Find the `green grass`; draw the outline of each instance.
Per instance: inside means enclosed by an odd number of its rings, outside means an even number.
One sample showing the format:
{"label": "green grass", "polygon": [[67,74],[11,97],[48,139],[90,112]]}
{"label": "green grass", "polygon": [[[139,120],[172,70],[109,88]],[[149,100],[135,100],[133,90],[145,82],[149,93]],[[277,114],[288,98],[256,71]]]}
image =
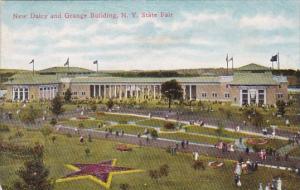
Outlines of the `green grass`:
{"label": "green grass", "polygon": [[[26,141],[32,145],[36,140],[45,145],[45,164],[50,170],[50,177],[57,179],[64,176],[70,172],[64,165],[77,162],[84,163],[97,163],[101,161],[116,158],[118,166],[130,167],[143,170],[146,172],[117,175],[113,175],[111,189],[118,190],[121,183],[128,183],[130,186],[130,190],[139,190],[143,189],[150,190],[154,189],[165,190],[199,189],[208,190],[217,190],[221,189],[232,190],[237,189],[233,183],[233,176],[232,171],[234,166],[232,161],[225,160],[225,167],[218,169],[212,169],[208,167],[204,170],[197,171],[191,168],[192,158],[191,154],[185,154],[181,153],[175,156],[172,156],[161,149],[147,147],[139,148],[134,148],[132,152],[120,152],[115,149],[117,142],[93,139],[93,142],[88,142],[80,145],[78,137],[67,137],[63,135],[57,135],[57,141],[53,144],[49,139],[45,140],[40,132],[21,130],[24,134],[22,143]],[[242,183],[244,189],[257,189],[259,181],[265,184],[270,181],[272,177],[280,175],[283,180],[283,188],[289,190],[300,188],[300,181],[298,177],[285,171],[263,168],[259,168],[259,170],[253,174],[242,175]],[[0,154],[0,177],[1,185],[6,184],[11,184],[17,179],[16,172],[23,164],[23,160],[6,154]],[[55,190],[94,190],[105,189],[100,186],[88,180],[80,180],[78,181],[59,183],[55,185]],[[170,175],[155,182],[149,178],[147,171],[150,169],[156,169],[161,165],[166,163],[170,166]],[[207,165],[208,161],[216,160],[212,158],[201,156],[201,160]],[[91,151],[90,157],[85,155],[84,150],[87,146]],[[12,130],[12,134],[16,131]]]}
{"label": "green grass", "polygon": [[143,133],[145,129],[145,128],[135,125],[125,124],[117,124],[119,125],[114,125],[106,127],[107,128],[109,128],[113,130],[113,131],[117,131],[117,129],[120,133],[121,130],[124,130],[124,132],[130,134],[134,134]]}
{"label": "green grass", "polygon": [[[187,132],[191,132],[195,133],[206,134],[210,135],[217,136],[218,134],[216,129],[207,128],[194,125],[189,125],[185,126]],[[220,136],[224,137],[233,138],[238,138],[243,137],[241,138],[249,137],[253,137],[253,135],[249,135],[244,133],[234,132],[223,130],[222,134]]]}
{"label": "green grass", "polygon": [[300,157],[300,146],[296,147],[298,148],[293,149],[290,153],[291,156]]}
{"label": "green grass", "polygon": [[232,140],[224,139],[216,137],[215,138],[199,135],[186,134],[181,132],[176,132],[178,133],[163,133],[159,134],[159,137],[164,138],[172,139],[177,140],[189,140],[191,142],[199,143],[214,144],[212,145],[219,143],[217,142],[221,141],[229,143],[233,142]]}
{"label": "green grass", "polygon": [[[149,126],[159,127],[163,127],[166,123],[171,122],[166,120],[152,119],[144,119],[146,120],[138,121],[137,124]],[[173,122],[172,122],[170,123],[175,123]]]}

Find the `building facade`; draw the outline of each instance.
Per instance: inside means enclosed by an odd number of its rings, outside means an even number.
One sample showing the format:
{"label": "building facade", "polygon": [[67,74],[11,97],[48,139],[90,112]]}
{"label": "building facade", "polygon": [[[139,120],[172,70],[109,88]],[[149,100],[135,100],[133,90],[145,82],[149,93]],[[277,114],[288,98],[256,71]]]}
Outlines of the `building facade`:
{"label": "building facade", "polygon": [[14,101],[47,100],[51,100],[58,94],[63,96],[67,88],[71,90],[73,99],[80,99],[82,100],[95,98],[100,99],[127,99],[131,98],[142,99],[162,99],[161,86],[164,82],[174,79],[178,81],[182,87],[183,91],[183,99],[188,100],[215,101],[230,102],[235,105],[253,104],[258,105],[274,104],[279,100],[288,101],[288,85],[287,78],[282,76],[275,76],[266,68],[255,64],[251,64],[240,68],[230,76],[209,76],[191,77],[159,78],[141,77],[137,78],[119,77],[104,77],[92,75],[84,75],[68,77],[69,76],[48,75],[44,75],[17,76],[5,83],[7,90],[6,99]]}

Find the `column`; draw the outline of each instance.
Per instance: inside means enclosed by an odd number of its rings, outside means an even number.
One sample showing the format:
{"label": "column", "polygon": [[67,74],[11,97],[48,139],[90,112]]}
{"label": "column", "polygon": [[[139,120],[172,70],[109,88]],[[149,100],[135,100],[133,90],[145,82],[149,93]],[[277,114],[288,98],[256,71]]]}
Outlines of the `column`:
{"label": "column", "polygon": [[258,104],[258,90],[256,90],[256,104]]}
{"label": "column", "polygon": [[133,92],[132,85],[130,85],[130,98],[134,97],[133,96]]}
{"label": "column", "polygon": [[186,85],[182,86],[183,90],[183,98],[185,101],[186,97],[186,86],[184,86]]}
{"label": "column", "polygon": [[145,99],[145,87],[146,86],[142,85],[142,90],[143,88],[142,92],[143,96],[143,99]]}
{"label": "column", "polygon": [[121,101],[122,97],[122,87],[123,86],[119,85],[119,98]]}
{"label": "column", "polygon": [[264,104],[266,104],[266,89],[264,89]]}
{"label": "column", "polygon": [[18,86],[17,90],[18,88],[18,96],[17,100],[21,99],[20,98],[20,88]]}
{"label": "column", "polygon": [[192,85],[189,85],[189,100],[192,100]]}
{"label": "column", "polygon": [[112,85],[109,85],[109,98],[112,98]]}
{"label": "column", "polygon": [[103,97],[105,100],[106,96],[106,85],[102,85],[104,86],[104,97]]}
{"label": "column", "polygon": [[125,85],[125,97],[127,100],[128,96],[128,92],[127,94],[128,90],[127,92],[128,88],[128,85]]}
{"label": "column", "polygon": [[147,94],[149,100],[150,94],[150,89],[148,84],[147,87]]}
{"label": "column", "polygon": [[95,99],[96,95],[96,85],[93,85],[94,90],[93,92],[93,96]]}
{"label": "column", "polygon": [[117,98],[117,87],[118,86],[114,85],[114,98]]}
{"label": "column", "polygon": [[247,99],[248,101],[248,105],[250,105],[250,89],[248,89],[248,95]]}
{"label": "column", "polygon": [[100,98],[102,97],[101,92],[101,85],[97,85],[99,86],[98,92],[99,91],[98,93]]}
{"label": "column", "polygon": [[162,95],[161,88],[162,88],[160,84],[159,86],[159,99],[163,98],[162,97]]}
{"label": "column", "polygon": [[156,92],[155,85],[153,85],[154,98],[155,100],[156,98]]}
{"label": "column", "polygon": [[139,94],[138,87],[139,86],[135,85],[136,97],[137,100],[139,98]]}

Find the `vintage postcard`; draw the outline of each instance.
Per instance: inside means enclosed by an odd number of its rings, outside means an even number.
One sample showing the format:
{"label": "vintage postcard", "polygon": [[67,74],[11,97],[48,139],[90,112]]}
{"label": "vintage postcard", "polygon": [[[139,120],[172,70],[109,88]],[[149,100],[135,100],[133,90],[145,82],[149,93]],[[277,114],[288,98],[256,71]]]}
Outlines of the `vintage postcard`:
{"label": "vintage postcard", "polygon": [[184,0],[170,1],[166,0],[82,1],[0,1],[0,190],[216,190],[300,190],[300,0],[263,0],[259,1],[245,0]]}

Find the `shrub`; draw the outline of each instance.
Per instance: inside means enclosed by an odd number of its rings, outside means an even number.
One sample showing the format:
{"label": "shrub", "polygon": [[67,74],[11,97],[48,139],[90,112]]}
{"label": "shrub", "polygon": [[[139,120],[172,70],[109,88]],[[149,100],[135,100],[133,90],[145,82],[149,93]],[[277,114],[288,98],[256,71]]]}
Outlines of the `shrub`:
{"label": "shrub", "polygon": [[0,132],[9,132],[10,130],[8,126],[3,124],[0,124]]}
{"label": "shrub", "polygon": [[89,155],[91,152],[89,148],[86,148],[85,151],[86,156],[90,156]]}
{"label": "shrub", "polygon": [[156,139],[158,137],[158,133],[157,130],[154,129],[150,131],[150,134],[153,139]]}
{"label": "shrub", "polygon": [[196,170],[201,170],[199,169],[205,170],[205,166],[203,162],[204,161],[196,160],[198,161],[194,161],[192,167]]}
{"label": "shrub", "polygon": [[79,128],[84,128],[84,124],[83,123],[79,123],[78,127],[79,125]]}
{"label": "shrub", "polygon": [[17,138],[20,138],[24,136],[23,132],[19,131],[18,130],[15,134],[16,139]]}
{"label": "shrub", "polygon": [[163,164],[165,165],[160,166],[159,170],[160,176],[168,176],[169,172],[169,166],[167,164]]}
{"label": "shrub", "polygon": [[119,188],[120,186],[120,190],[128,190],[130,186],[128,185],[130,184],[124,183],[122,184],[120,184]]}
{"label": "shrub", "polygon": [[92,111],[94,111],[94,113],[97,109],[97,105],[94,103],[93,102],[90,106]]}
{"label": "shrub", "polygon": [[54,118],[52,118],[50,122],[51,125],[53,126],[57,124],[57,120]]}
{"label": "shrub", "polygon": [[169,129],[175,129],[175,127],[174,123],[168,122],[164,124],[164,128]]}
{"label": "shrub", "polygon": [[159,171],[157,170],[149,170],[149,175],[151,179],[158,180],[156,179],[160,178]]}
{"label": "shrub", "polygon": [[41,132],[44,137],[45,137],[49,136],[52,132],[52,128],[50,128],[50,127],[46,125],[42,127]]}
{"label": "shrub", "polygon": [[52,136],[51,139],[53,143],[54,143],[57,137],[56,136]]}

